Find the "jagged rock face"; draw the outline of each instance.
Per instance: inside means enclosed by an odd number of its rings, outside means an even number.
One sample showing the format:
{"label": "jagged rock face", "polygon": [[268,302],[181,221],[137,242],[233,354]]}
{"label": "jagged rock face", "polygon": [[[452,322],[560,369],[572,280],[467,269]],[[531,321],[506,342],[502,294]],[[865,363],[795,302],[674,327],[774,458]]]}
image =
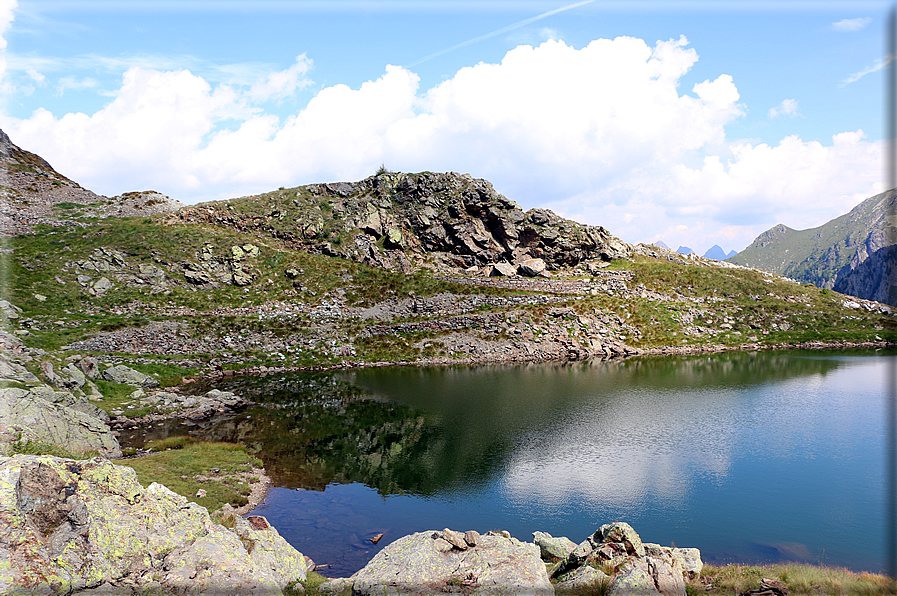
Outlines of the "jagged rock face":
{"label": "jagged rock face", "polygon": [[309,562],[293,548],[261,517],[247,521],[235,515],[233,531],[211,521],[207,510],[155,483],[146,488],[140,485],[134,470],[99,459],[76,461],[43,456],[20,456],[0,459],[0,562],[0,593],[61,594],[97,589],[105,593],[115,593],[278,594],[289,582],[305,579]]}
{"label": "jagged rock face", "polygon": [[[461,175],[424,173],[416,175],[386,174],[366,179],[356,184],[318,185],[317,193],[339,199],[345,219],[353,220],[356,227],[377,238],[385,236],[385,246],[448,253],[459,256],[466,266],[503,262],[516,263],[540,257],[552,268],[575,264],[584,260],[599,258],[606,260],[629,255],[628,245],[610,235],[604,228],[579,224],[559,217],[549,210],[537,209],[524,213],[516,203],[497,193],[489,182]],[[341,196],[353,190],[355,199]]]}
{"label": "jagged rock face", "polygon": [[385,173],[354,183],[317,184],[219,204],[207,204],[182,210],[181,219],[210,221],[244,230],[255,229],[332,256],[340,256],[387,268],[409,270],[414,259],[421,261],[429,254],[440,253],[452,267],[481,266],[496,263],[518,264],[531,259],[542,259],[550,270],[592,259],[608,260],[629,256],[632,248],[600,226],[588,226],[564,219],[546,209],[535,209],[525,212],[514,202],[496,192],[488,181],[454,173],[438,174],[426,172],[417,174]]}
{"label": "jagged rock face", "polygon": [[879,248],[871,253],[854,266],[846,266],[839,273],[833,285],[835,291],[868,300],[872,300],[893,306],[897,306],[897,289],[890,285],[893,278],[895,261],[897,257],[897,245],[892,245]]}

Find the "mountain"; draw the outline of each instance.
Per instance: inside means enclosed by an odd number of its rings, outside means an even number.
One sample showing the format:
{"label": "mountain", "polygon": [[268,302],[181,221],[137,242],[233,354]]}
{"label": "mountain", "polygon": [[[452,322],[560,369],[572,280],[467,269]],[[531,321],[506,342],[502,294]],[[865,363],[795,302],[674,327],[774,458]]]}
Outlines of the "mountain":
{"label": "mountain", "polygon": [[730,250],[729,253],[726,254],[726,258],[730,258],[735,255],[738,254],[737,251],[733,250]]}
{"label": "mountain", "polygon": [[87,217],[131,217],[173,211],[184,206],[180,203],[156,191],[130,192],[112,198],[96,194],[59,173],[42,157],[20,148],[11,142],[7,134],[0,129],[0,167],[4,167],[6,175],[0,188],[0,202],[3,208],[0,220],[0,236],[9,236],[32,232],[34,226],[39,224],[56,225],[78,225],[71,222]]}
{"label": "mountain", "polygon": [[863,201],[849,212],[818,227],[806,230],[795,230],[780,224],[759,235],[748,248],[727,260],[732,263],[757,268],[830,289],[845,288],[852,295],[867,299],[873,295],[885,296],[889,293],[881,289],[881,278],[871,273],[871,269],[887,262],[886,251],[862,267],[861,265],[888,245],[887,236],[897,230],[892,214],[897,206],[897,190],[892,189]]}
{"label": "mountain", "polygon": [[664,243],[663,241],[659,240],[653,243],[655,246],[666,249],[669,249],[669,246]]}
{"label": "mountain", "polygon": [[727,257],[726,253],[723,250],[719,245],[715,245],[707,250],[703,256],[705,258],[717,260],[725,260]]}
{"label": "mountain", "polygon": [[684,246],[679,246],[679,248],[675,251],[677,252],[684,255],[693,254],[694,252],[691,248]]}

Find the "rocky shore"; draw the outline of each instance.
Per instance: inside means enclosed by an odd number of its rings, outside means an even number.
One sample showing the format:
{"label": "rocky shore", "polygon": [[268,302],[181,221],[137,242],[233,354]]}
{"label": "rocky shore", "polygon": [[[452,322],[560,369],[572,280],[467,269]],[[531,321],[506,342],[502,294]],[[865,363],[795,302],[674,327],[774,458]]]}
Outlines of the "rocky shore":
{"label": "rocky shore", "polygon": [[[0,559],[0,594],[57,594],[102,595],[162,593],[274,595],[301,589],[316,564],[289,545],[262,516],[242,517],[228,507],[211,517],[206,509],[156,483],[141,487],[133,470],[99,458],[81,461],[44,456],[0,457]],[[348,578],[331,579],[318,588],[324,593],[360,595],[465,593],[550,595],[560,590],[603,584],[616,596],[631,594],[685,596],[685,578],[699,575],[703,566],[699,550],[646,545],[628,523],[605,524],[579,544],[536,531],[533,542],[523,542],[504,532],[426,531],[403,537],[386,546],[366,566]]]}

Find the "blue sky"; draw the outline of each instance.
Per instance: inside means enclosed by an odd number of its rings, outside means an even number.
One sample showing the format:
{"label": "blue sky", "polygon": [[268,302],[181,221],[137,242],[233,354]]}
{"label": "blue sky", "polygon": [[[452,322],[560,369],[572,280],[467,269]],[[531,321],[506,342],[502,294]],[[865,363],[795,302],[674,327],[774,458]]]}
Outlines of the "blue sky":
{"label": "blue sky", "polygon": [[761,232],[780,222],[799,230],[820,225],[882,189],[882,60],[884,17],[891,5],[883,2],[630,2],[338,0],[321,1],[285,0],[0,0],[0,125],[18,145],[42,155],[62,173],[106,196],[151,188],[190,204],[314,182],[361,179],[382,164],[395,171],[459,171],[490,180],[498,190],[526,208],[547,207],[578,221],[599,225],[630,242],[662,240],[671,246],[687,245],[701,253],[714,244],[739,251]]}

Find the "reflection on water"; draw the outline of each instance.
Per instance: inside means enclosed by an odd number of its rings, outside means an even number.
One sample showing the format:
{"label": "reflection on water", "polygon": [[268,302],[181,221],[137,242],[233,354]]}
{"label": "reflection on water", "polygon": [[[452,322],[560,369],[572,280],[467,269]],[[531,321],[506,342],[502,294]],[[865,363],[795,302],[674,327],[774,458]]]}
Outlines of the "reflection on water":
{"label": "reflection on water", "polygon": [[[277,487],[259,509],[295,545],[321,563],[333,564],[332,575],[352,573],[392,539],[424,529],[507,529],[524,540],[536,529],[580,541],[600,524],[619,519],[631,522],[647,541],[700,547],[706,559],[720,561],[811,560],[863,569],[882,569],[882,384],[885,358],[871,354],[729,353],[708,356],[641,358],[624,361],[429,369],[399,368],[233,379],[216,385],[266,405],[194,427],[156,427],[154,434],[190,432],[208,439],[241,442],[262,458]],[[381,531],[387,536],[375,547],[366,539]],[[868,528],[860,538],[850,529]],[[122,437],[136,445],[143,438]]]}

